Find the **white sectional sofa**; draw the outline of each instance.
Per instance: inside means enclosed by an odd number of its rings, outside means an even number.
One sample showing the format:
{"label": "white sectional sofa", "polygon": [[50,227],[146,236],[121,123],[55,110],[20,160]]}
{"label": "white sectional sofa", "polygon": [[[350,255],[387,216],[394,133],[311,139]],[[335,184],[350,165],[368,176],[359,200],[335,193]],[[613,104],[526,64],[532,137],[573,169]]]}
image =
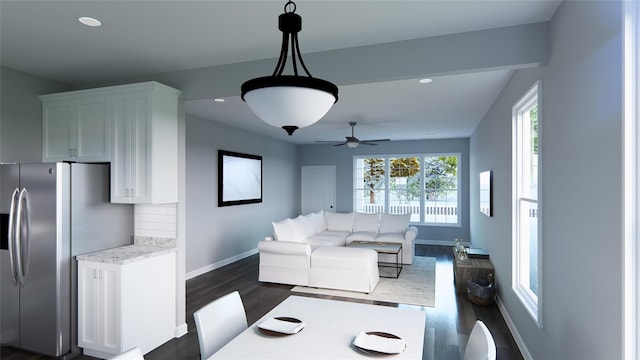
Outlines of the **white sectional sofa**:
{"label": "white sectional sofa", "polygon": [[414,255],[414,240],[417,235],[417,228],[409,225],[410,214],[402,215],[320,212],[306,215],[273,223],[274,236],[259,242],[258,249],[260,254],[259,281],[367,292],[373,291],[379,279],[377,261],[395,262],[395,258],[384,258],[385,254],[377,254],[374,250],[345,247],[345,245],[353,241],[394,242],[403,244],[402,260],[404,264],[412,264]]}
{"label": "white sectional sofa", "polygon": [[323,246],[316,248],[312,251],[310,244],[304,243],[281,241],[260,241],[258,247],[260,255],[259,274],[259,281],[354,291],[369,293],[373,291],[379,280],[377,252],[369,249]]}
{"label": "white sectional sofa", "polygon": [[[382,213],[368,214],[354,212],[340,213],[319,211],[315,213],[288,219],[273,223],[273,240],[306,243],[310,245],[312,249],[319,246],[344,246],[352,241],[393,242],[403,244],[402,260],[404,264],[412,264],[414,255],[414,241],[418,232],[417,228],[409,224],[410,214],[395,215]],[[391,259],[379,259],[384,262]]]}

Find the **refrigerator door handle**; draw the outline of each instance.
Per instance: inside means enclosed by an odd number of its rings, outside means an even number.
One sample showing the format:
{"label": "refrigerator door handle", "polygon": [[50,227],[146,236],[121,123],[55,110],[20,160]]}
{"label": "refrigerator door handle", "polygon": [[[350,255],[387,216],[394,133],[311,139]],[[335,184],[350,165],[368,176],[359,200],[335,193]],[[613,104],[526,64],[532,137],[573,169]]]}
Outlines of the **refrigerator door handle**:
{"label": "refrigerator door handle", "polygon": [[19,194],[19,190],[20,189],[16,188],[13,193],[11,198],[11,202],[9,214],[8,233],[7,235],[8,239],[8,249],[10,262],[11,274],[15,285],[18,285],[18,281],[16,268],[15,239],[15,223],[16,201]]}
{"label": "refrigerator door handle", "polygon": [[[20,284],[24,287],[29,269],[30,247],[30,210],[28,193],[25,187],[20,192],[20,194],[17,206],[17,216],[16,220],[17,228],[15,232],[16,254],[16,268]],[[24,236],[24,243],[23,241],[23,234]],[[25,247],[23,250],[23,243]]]}

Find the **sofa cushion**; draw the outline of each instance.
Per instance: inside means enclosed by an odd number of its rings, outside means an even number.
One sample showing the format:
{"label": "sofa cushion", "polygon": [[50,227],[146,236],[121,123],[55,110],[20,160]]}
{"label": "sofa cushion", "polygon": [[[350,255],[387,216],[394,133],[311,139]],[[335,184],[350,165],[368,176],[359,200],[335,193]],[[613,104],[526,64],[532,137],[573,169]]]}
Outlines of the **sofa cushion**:
{"label": "sofa cushion", "polygon": [[336,242],[340,240],[336,238],[325,239],[319,238],[307,238],[306,242],[309,244],[312,250],[317,248],[320,247],[326,246],[331,247],[337,247],[342,246],[336,243]]}
{"label": "sofa cushion", "polygon": [[354,232],[348,235],[346,239],[346,243],[350,243],[354,241],[375,241],[375,240],[379,233],[375,232],[360,231],[358,232]]}
{"label": "sofa cushion", "polygon": [[392,214],[385,214],[381,214],[380,227],[379,233],[404,233],[407,229],[409,225],[411,215],[410,213],[398,215]]}
{"label": "sofa cushion", "polygon": [[378,255],[374,250],[368,249],[344,247],[322,247],[314,250],[311,254],[311,267],[321,269],[329,269],[333,271],[347,270],[352,271],[369,271],[373,267],[377,268]]}
{"label": "sofa cushion", "polygon": [[290,219],[286,219],[279,222],[272,222],[274,233],[275,239],[279,241],[294,241],[294,238],[291,224]]}
{"label": "sofa cushion", "polygon": [[375,241],[383,242],[404,243],[405,237],[404,238],[404,233],[380,233],[375,239]]}
{"label": "sofa cushion", "polygon": [[325,212],[325,216],[327,223],[327,230],[334,231],[342,231],[351,232],[353,225],[353,213],[349,212],[350,213],[345,213]]}
{"label": "sofa cushion", "polygon": [[353,232],[364,232],[377,233],[379,229],[380,215],[379,213],[371,214],[359,213],[355,213],[354,217],[353,226]]}
{"label": "sofa cushion", "polygon": [[[328,240],[332,246],[344,246],[346,243],[346,238],[351,233],[344,231],[333,231],[327,230],[320,233],[311,235],[307,237],[306,241],[311,244],[316,244],[324,243]],[[321,242],[315,243],[315,242],[313,242],[317,240]]]}

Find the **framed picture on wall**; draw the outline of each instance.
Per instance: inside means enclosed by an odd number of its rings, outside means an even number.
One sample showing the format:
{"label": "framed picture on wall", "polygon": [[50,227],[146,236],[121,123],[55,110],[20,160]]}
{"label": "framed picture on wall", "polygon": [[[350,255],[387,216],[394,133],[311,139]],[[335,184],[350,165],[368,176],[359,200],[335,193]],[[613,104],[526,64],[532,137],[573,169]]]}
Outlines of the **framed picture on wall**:
{"label": "framed picture on wall", "polygon": [[492,170],[488,170],[480,173],[479,180],[480,208],[480,212],[490,217],[492,216]]}
{"label": "framed picture on wall", "polygon": [[257,155],[252,155],[222,150],[218,150],[218,207],[237,205],[256,203],[262,203],[262,157]]}

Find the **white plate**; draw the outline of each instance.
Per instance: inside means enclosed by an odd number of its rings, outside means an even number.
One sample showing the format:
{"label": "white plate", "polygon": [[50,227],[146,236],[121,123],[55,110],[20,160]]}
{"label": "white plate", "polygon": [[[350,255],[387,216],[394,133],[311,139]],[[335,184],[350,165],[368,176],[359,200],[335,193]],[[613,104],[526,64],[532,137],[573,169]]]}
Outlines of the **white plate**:
{"label": "white plate", "polygon": [[367,354],[374,355],[389,355],[398,354],[404,351],[406,347],[406,343],[399,337],[393,334],[375,331],[373,332],[360,333],[354,340],[353,345],[359,350]]}
{"label": "white plate", "polygon": [[295,334],[299,332],[304,328],[305,324],[300,320],[295,318],[289,317],[274,317],[266,320],[260,324],[258,326],[259,331],[265,335],[276,336],[282,336],[291,335]]}

